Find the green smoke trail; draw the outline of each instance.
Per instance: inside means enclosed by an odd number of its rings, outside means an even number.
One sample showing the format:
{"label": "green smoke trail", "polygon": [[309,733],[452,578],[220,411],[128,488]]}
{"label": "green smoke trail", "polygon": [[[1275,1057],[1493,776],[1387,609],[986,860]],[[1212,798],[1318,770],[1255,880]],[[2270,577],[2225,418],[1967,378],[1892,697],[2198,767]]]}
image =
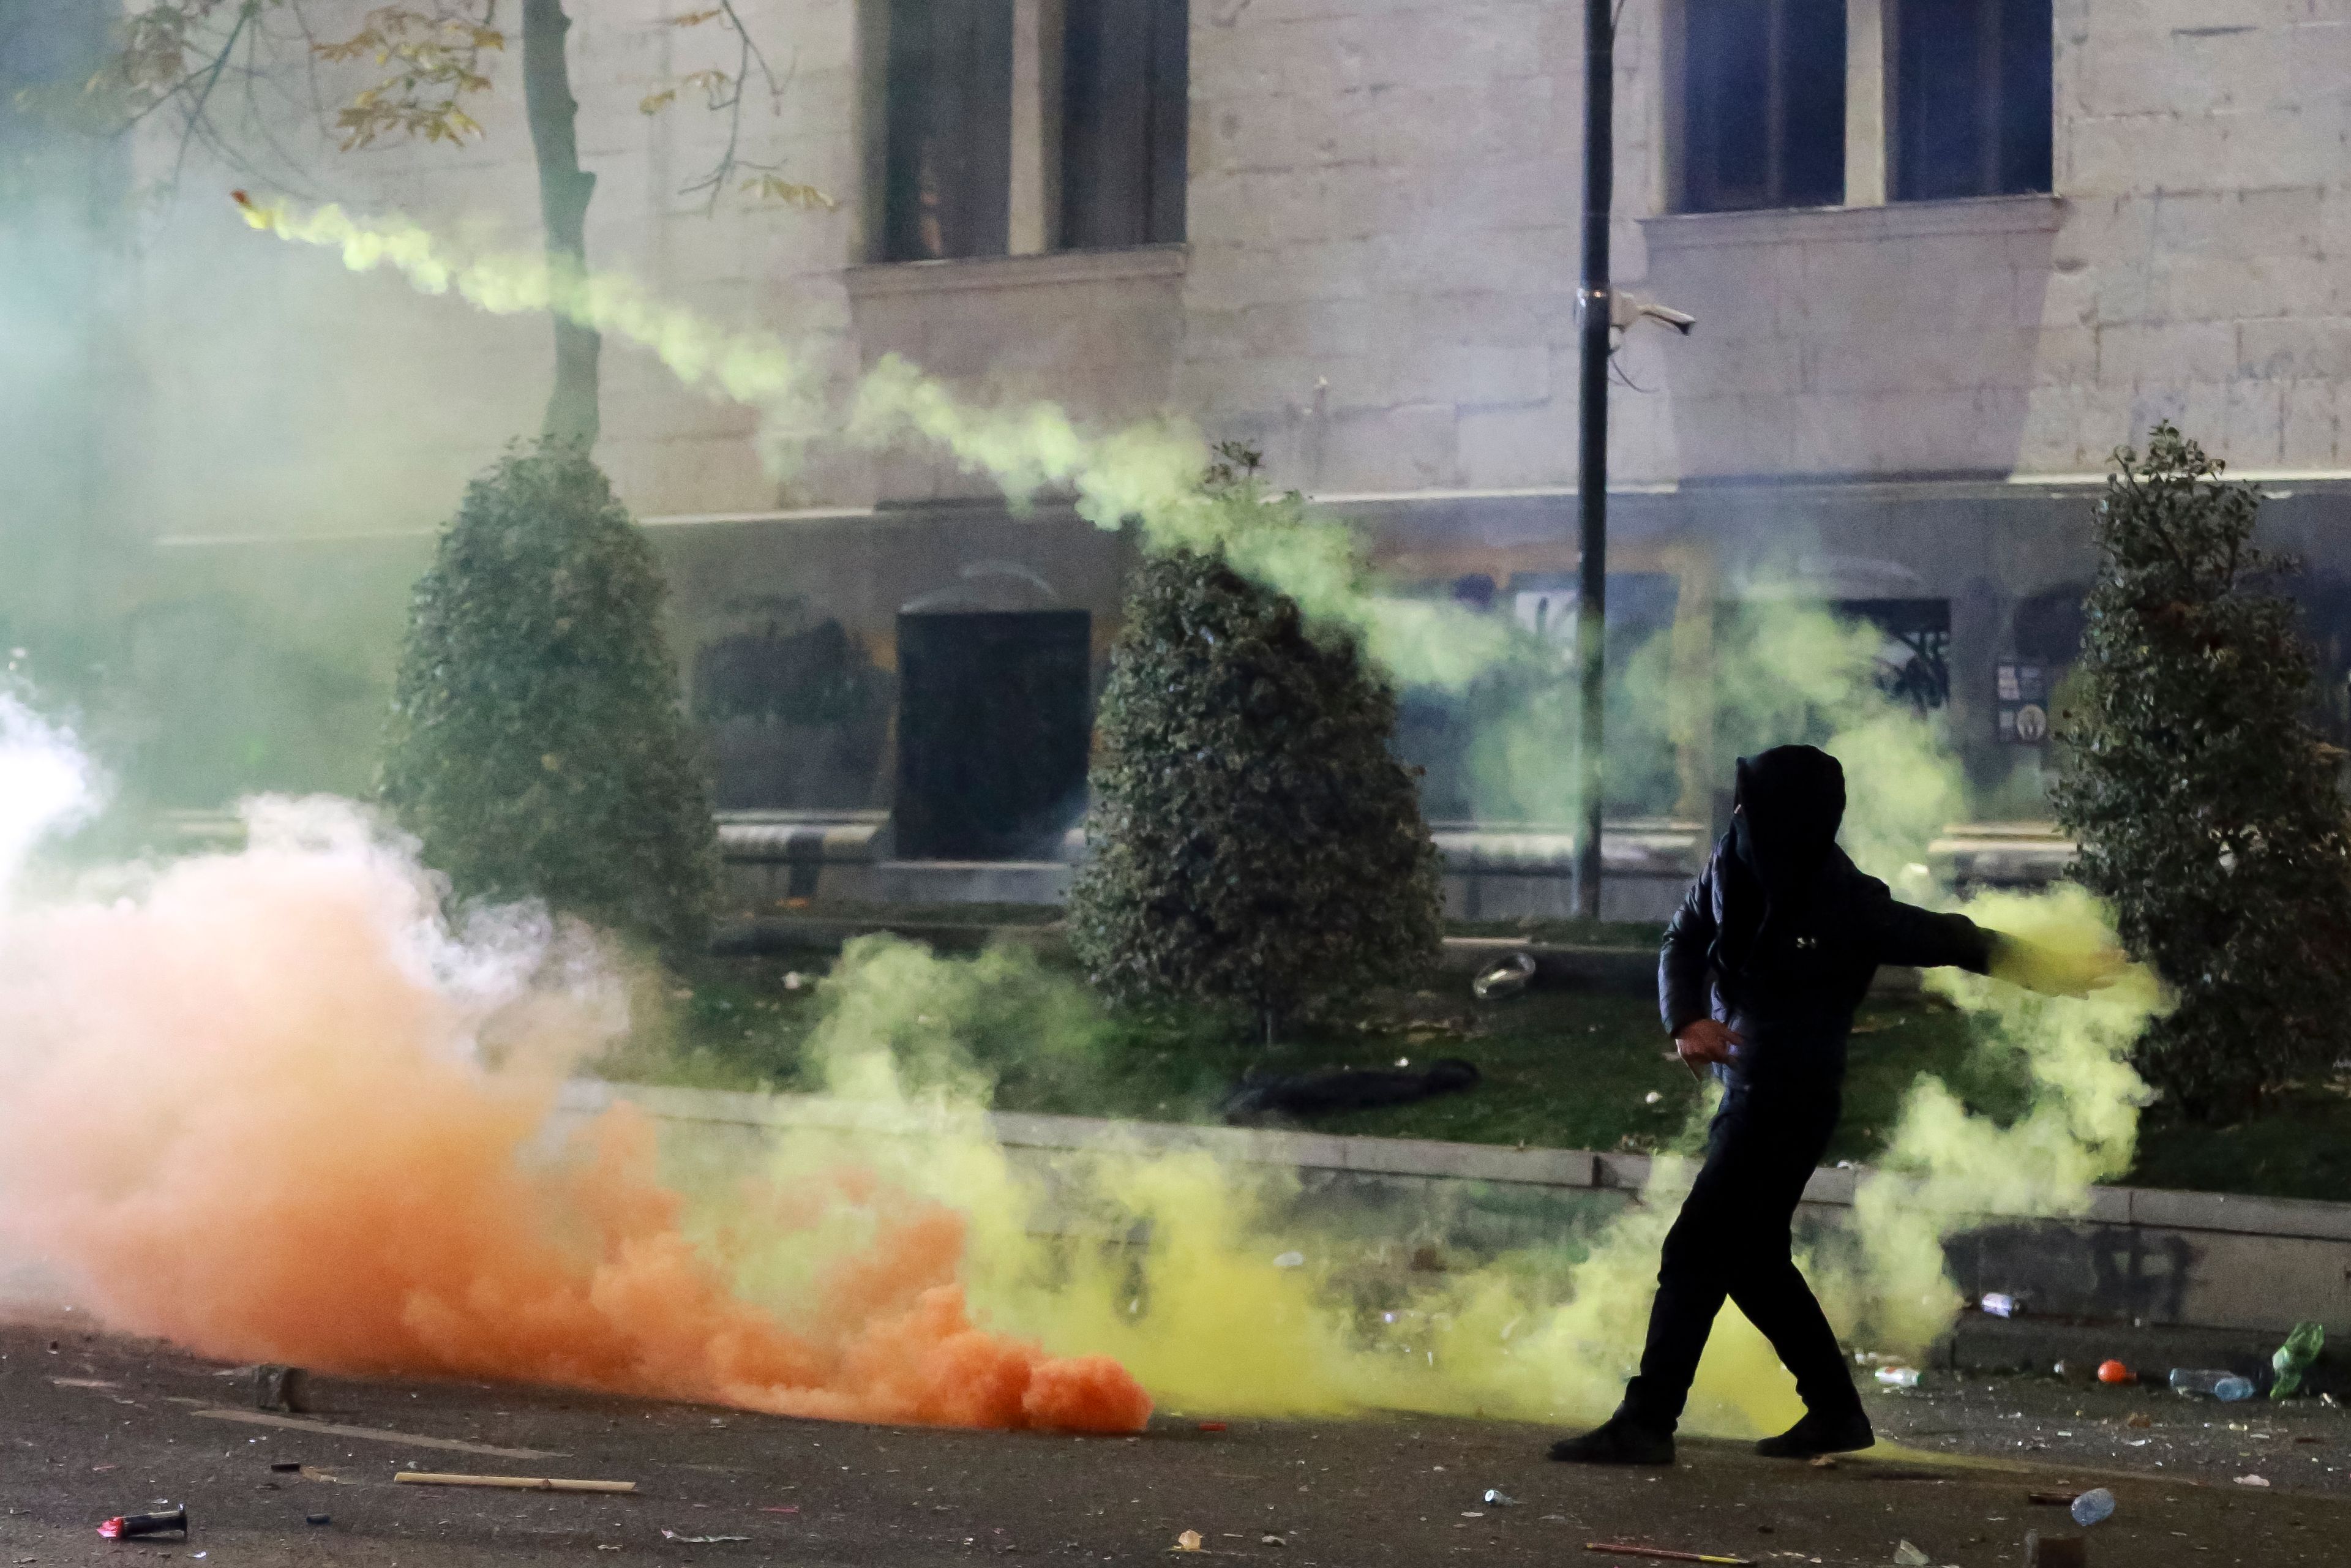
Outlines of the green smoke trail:
{"label": "green smoke trail", "polygon": [[[1050,403],[981,408],[904,359],[890,355],[862,376],[836,427],[848,440],[874,448],[913,436],[947,449],[967,470],[986,475],[1016,501],[1050,491],[1070,493],[1081,516],[1107,530],[1138,518],[1153,549],[1223,549],[1238,569],[1294,597],[1311,618],[1359,632],[1372,655],[1404,683],[1457,689],[1496,664],[1540,653],[1513,625],[1454,606],[1381,593],[1353,529],[1307,516],[1302,502],[1246,486],[1218,496],[1202,489],[1210,453],[1196,429],[1176,418],[1096,434]],[[789,465],[796,449],[832,424],[809,357],[774,333],[728,330],[690,308],[660,299],[635,279],[613,270],[569,275],[538,253],[467,254],[407,218],[359,218],[332,204],[305,213],[239,199],[248,224],[288,240],[336,250],[351,271],[392,268],[426,295],[455,294],[490,314],[554,313],[652,352],[683,385],[723,396],[760,414],[762,457],[778,469]]]}

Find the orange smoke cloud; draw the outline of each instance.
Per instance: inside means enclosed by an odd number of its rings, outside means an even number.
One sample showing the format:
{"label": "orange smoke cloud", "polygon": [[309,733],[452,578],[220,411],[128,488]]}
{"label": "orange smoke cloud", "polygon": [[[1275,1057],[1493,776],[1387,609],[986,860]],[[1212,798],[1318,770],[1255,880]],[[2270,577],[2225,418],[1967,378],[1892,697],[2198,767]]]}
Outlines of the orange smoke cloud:
{"label": "orange smoke cloud", "polygon": [[681,1227],[682,1198],[656,1177],[650,1127],[623,1109],[552,1148],[542,1130],[563,1071],[614,1031],[616,1004],[590,958],[519,916],[455,940],[436,924],[432,888],[350,808],[337,802],[276,803],[258,810],[248,851],[178,862],[130,898],[19,909],[0,915],[0,1263],[44,1265],[110,1324],[225,1358],[280,1361],[345,1373],[444,1375],[566,1385],[836,1419],[1131,1431],[1151,1409],[1143,1388],[1109,1357],[1059,1358],[974,1323],[958,1281],[966,1229],[960,1214],[847,1176],[811,1192],[768,1194],[762,1216],[858,1216],[862,1244],[831,1258],[790,1300],[754,1301]]}

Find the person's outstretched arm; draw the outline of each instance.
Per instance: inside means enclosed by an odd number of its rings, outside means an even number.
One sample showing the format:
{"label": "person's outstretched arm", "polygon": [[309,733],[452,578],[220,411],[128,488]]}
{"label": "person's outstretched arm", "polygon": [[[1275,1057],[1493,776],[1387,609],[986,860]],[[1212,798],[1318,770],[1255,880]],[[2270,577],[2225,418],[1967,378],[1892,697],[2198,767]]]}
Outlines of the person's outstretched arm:
{"label": "person's outstretched arm", "polygon": [[2076,953],[1980,925],[1962,915],[1927,911],[1882,894],[1874,912],[1879,963],[1921,967],[1956,967],[2045,994],[2082,997],[2115,983],[2124,967],[2123,954],[2103,946]]}
{"label": "person's outstretched arm", "polygon": [[1953,967],[1985,975],[1992,974],[2001,937],[1959,914],[1929,911],[1895,900],[1881,883],[1876,883],[1876,893],[1866,902],[1865,917],[1872,928],[1877,963],[1923,968]]}

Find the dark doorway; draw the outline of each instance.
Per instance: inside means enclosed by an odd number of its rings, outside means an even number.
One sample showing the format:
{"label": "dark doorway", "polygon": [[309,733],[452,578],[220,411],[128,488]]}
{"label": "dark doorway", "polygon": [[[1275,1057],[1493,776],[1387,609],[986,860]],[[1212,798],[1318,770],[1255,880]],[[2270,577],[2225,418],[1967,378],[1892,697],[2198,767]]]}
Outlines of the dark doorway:
{"label": "dark doorway", "polygon": [[899,855],[926,860],[1030,860],[1057,858],[1061,841],[1081,807],[1091,745],[1091,615],[1082,610],[1015,612],[902,614],[897,622],[900,695],[895,821]]}

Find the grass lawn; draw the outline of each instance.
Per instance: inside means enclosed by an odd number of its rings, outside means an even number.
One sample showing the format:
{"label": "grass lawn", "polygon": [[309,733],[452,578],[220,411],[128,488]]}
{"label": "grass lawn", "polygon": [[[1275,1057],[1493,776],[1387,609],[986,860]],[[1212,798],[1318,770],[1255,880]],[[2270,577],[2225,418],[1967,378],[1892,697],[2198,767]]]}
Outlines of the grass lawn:
{"label": "grass lawn", "polygon": [[[1436,989],[1378,998],[1377,1025],[1324,1031],[1261,1053],[1208,1018],[1113,1016],[1087,1006],[1088,1047],[1040,1061],[1023,1030],[1031,1014],[1018,1004],[991,1009],[967,1043],[995,1077],[998,1109],[1213,1123],[1224,1094],[1249,1067],[1285,1072],[1462,1057],[1478,1064],[1483,1081],[1471,1091],[1412,1105],[1336,1113],[1312,1123],[1325,1132],[1505,1145],[1646,1152],[1687,1145],[1696,1132],[1700,1090],[1668,1052],[1654,1007],[1646,998],[1545,990],[1494,1005],[1471,1002],[1465,980],[1448,977]],[[801,1050],[822,1006],[816,983],[826,962],[807,956],[707,959],[673,993],[672,1049],[626,1055],[607,1066],[613,1075],[705,1088],[809,1090]],[[2351,1201],[2351,1094],[2317,1089],[2243,1126],[2148,1129],[2129,1184]],[[1976,1110],[2006,1116],[2022,1106],[2022,1088],[2013,1076],[1971,1059],[1966,1018],[1936,1002],[1886,999],[1865,1006],[1852,1042],[1845,1115],[1830,1159],[1871,1159],[1919,1074],[1938,1075]]]}

